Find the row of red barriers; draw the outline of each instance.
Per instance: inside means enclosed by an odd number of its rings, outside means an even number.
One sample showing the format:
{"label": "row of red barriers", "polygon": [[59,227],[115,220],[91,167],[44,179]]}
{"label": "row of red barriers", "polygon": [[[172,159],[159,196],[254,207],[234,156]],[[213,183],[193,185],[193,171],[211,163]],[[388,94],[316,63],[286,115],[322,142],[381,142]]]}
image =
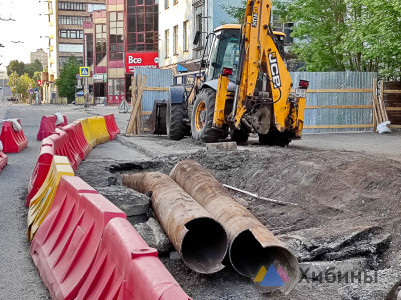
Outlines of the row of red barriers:
{"label": "row of red barriers", "polygon": [[54,133],[42,141],[46,140],[46,144],[49,140],[53,141],[54,145],[55,155],[63,156],[67,157],[74,171],[76,171],[78,167],[82,160],[79,155],[76,151],[74,146],[68,135],[65,131],[58,129],[56,129],[56,133]]}
{"label": "row of red barriers", "polygon": [[56,129],[57,132],[42,140],[41,151],[40,155],[30,179],[28,187],[28,193],[26,199],[26,206],[29,207],[30,201],[38,191],[42,185],[47,175],[54,155],[67,156],[74,171],[77,169],[80,163],[88,154],[90,150],[82,130],[82,126],[80,122],[72,122],[74,123]]}
{"label": "row of red barriers", "polygon": [[110,115],[105,115],[103,116],[105,120],[107,130],[110,136],[110,140],[114,140],[117,135],[120,134],[120,131],[115,121],[115,119],[113,114],[108,114]]}
{"label": "row of red barriers", "polygon": [[38,230],[32,242],[30,252],[34,262],[38,268],[41,276],[53,299],[158,299],[171,300],[190,299],[158,259],[156,250],[148,246],[126,219],[126,215],[112,203],[98,193],[80,178],[71,176],[62,176],[53,203],[46,218]]}
{"label": "row of red barriers", "polygon": [[[0,141],[2,142],[3,146],[3,152],[6,153],[17,153],[27,147],[28,143],[28,142],[22,129],[19,131],[14,130],[13,126],[13,122],[9,120],[3,122],[2,129],[0,136]],[[21,123],[20,119],[16,119],[19,124],[21,125]]]}
{"label": "row of red barriers", "polygon": [[56,115],[52,115],[50,116],[43,116],[41,120],[40,128],[37,135],[37,140],[40,141],[54,133],[57,127],[60,127],[65,126],[69,123],[67,123],[67,119],[65,115],[62,115],[65,123],[57,125],[57,117]]}
{"label": "row of red barriers", "polygon": [[90,149],[88,143],[85,138],[84,133],[83,135],[82,124],[79,122],[74,122],[61,128],[61,130],[65,131],[68,135],[73,146],[75,150],[79,155],[81,159],[83,161],[90,151]]}

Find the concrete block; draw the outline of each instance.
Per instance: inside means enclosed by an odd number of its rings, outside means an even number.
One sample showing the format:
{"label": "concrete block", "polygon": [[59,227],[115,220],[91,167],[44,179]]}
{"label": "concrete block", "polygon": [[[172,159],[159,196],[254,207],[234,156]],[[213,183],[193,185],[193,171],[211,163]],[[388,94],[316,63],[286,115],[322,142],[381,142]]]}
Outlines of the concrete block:
{"label": "concrete block", "polygon": [[237,143],[235,142],[220,142],[218,143],[207,143],[206,145],[206,149],[209,151],[233,151],[237,150]]}

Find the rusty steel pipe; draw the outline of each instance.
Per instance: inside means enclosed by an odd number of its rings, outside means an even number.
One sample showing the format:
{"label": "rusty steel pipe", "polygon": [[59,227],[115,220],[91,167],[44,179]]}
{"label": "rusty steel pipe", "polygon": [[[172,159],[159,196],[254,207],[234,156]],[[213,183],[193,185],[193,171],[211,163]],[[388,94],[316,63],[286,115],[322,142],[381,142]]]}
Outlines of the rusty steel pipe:
{"label": "rusty steel pipe", "polygon": [[164,230],[175,248],[180,255],[187,266],[193,270],[200,273],[209,274],[219,271],[224,268],[222,262],[227,252],[228,247],[227,236],[222,225],[218,222],[198,203],[191,197],[168,176],[160,173],[148,172],[150,173],[141,173],[122,176],[122,184],[142,193],[152,192],[152,207]]}
{"label": "rusty steel pipe", "polygon": [[[300,274],[298,262],[294,255],[290,252],[282,242],[277,238],[259,221],[244,207],[237,202],[225,188],[207,171],[198,163],[192,160],[184,160],[177,164],[170,173],[170,177],[176,181],[182,188],[198,202],[218,221],[223,225],[228,236],[229,246],[229,257],[233,267],[242,275],[252,278],[257,284],[258,289],[262,292],[271,292],[275,290],[279,290],[283,293],[288,294],[295,286],[299,279]],[[280,275],[279,286],[269,286],[269,278],[265,278],[266,273],[269,276],[273,272],[276,279],[278,274]],[[262,279],[266,280],[263,285]],[[275,271],[271,269],[274,265]]]}

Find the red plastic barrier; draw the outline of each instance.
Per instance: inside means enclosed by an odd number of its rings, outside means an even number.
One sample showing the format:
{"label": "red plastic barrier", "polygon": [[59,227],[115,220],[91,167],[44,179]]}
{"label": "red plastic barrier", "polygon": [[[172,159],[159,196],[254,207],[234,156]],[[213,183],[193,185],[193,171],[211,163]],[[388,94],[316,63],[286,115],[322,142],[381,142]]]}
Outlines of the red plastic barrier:
{"label": "red plastic barrier", "polygon": [[114,218],[106,225],[103,235],[96,257],[94,264],[91,270],[78,294],[76,299],[112,299],[169,300],[188,300],[190,298],[183,290],[157,257],[157,250],[149,247],[146,243],[127,220],[120,218]]}
{"label": "red plastic barrier", "polygon": [[83,161],[90,151],[90,150],[89,146],[85,138],[82,130],[82,126],[80,122],[72,122],[74,123],[65,126],[61,128],[63,130],[68,134],[70,141],[73,146],[75,150],[79,155],[81,159]]}
{"label": "red plastic barrier", "polygon": [[40,272],[42,279],[49,291],[52,299],[75,299],[93,264],[104,229],[109,221],[114,217],[126,218],[125,214],[109,201],[78,177],[70,176],[62,176],[53,203],[46,218],[38,230],[31,244],[30,252],[33,260]]}
{"label": "red plastic barrier", "polygon": [[[3,152],[6,153],[17,153],[26,148],[28,144],[28,140],[26,138],[22,129],[18,132],[14,131],[13,127],[12,126],[12,121],[4,121],[3,123],[2,130],[0,136],[0,140],[3,144]],[[17,120],[21,125],[21,122],[18,118]]]}
{"label": "red plastic barrier", "polygon": [[65,131],[61,130],[58,132],[54,133],[48,137],[49,139],[53,140],[54,144],[55,155],[66,156],[68,159],[74,171],[76,171],[78,167],[82,160],[81,159],[79,155],[75,150],[71,141],[68,135]]}
{"label": "red plastic barrier", "polygon": [[28,193],[26,197],[26,204],[25,202],[26,207],[30,207],[29,206],[30,201],[38,191],[42,185],[47,175],[53,159],[54,154],[55,156],[54,144],[53,140],[48,138],[42,139],[41,150],[39,157],[29,181],[28,189]]}
{"label": "red plastic barrier", "polygon": [[91,149],[90,146],[87,141],[84,134],[81,122],[79,121],[75,121],[70,124],[74,125],[76,128],[76,133],[77,139],[81,149],[82,149],[84,155],[82,159],[83,159],[87,156]]}
{"label": "red plastic barrier", "polygon": [[43,116],[41,120],[40,128],[37,135],[37,140],[40,141],[54,133],[56,128],[59,126],[64,126],[68,124],[67,119],[65,115],[63,115],[64,120],[64,124],[56,125],[57,121],[57,117],[56,115],[52,115],[50,116]]}
{"label": "red plastic barrier", "polygon": [[8,158],[4,153],[0,151],[0,171],[6,166],[8,162]]}
{"label": "red plastic barrier", "polygon": [[115,121],[114,115],[112,114],[108,114],[110,115],[104,115],[104,118],[106,122],[106,126],[109,134],[110,136],[110,140],[114,140],[117,135],[120,134],[120,131]]}

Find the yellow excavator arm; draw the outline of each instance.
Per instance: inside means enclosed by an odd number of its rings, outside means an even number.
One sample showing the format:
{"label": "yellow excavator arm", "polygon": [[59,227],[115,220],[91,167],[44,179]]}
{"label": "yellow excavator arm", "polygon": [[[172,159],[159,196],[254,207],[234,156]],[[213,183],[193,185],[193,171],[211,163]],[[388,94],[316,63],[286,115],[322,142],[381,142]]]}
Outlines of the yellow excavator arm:
{"label": "yellow excavator arm", "polygon": [[[270,121],[271,119],[279,133],[288,130],[293,130],[300,125],[302,131],[302,125],[299,121],[303,122],[303,111],[305,104],[305,99],[300,99],[290,95],[293,84],[289,73],[275,43],[275,36],[270,26],[271,8],[271,1],[267,0],[247,1],[245,17],[245,22],[242,28],[242,39],[239,69],[237,79],[237,89],[235,95],[235,99],[232,116],[235,128],[239,128],[242,120],[244,123],[244,114],[250,110],[253,102],[259,105],[273,105],[273,109],[263,111],[257,116],[259,119],[265,119],[264,124],[259,124],[255,130],[260,134],[268,134],[270,127]],[[258,90],[256,86],[258,81],[263,80],[262,88]],[[299,120],[300,114],[297,112],[302,111],[302,120]],[[255,122],[251,122],[255,129]],[[295,102],[296,109],[292,108]],[[270,118],[273,112],[274,118]]]}

